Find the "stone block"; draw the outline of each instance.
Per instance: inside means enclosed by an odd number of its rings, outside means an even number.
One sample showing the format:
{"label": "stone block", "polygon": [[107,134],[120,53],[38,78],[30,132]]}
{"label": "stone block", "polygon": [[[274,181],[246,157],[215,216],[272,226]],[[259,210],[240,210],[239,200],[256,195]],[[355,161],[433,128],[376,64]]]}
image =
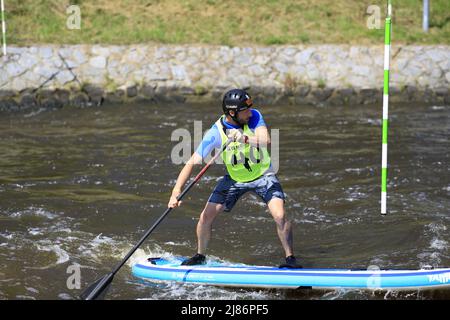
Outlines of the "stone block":
{"label": "stone block", "polygon": [[101,69],[105,69],[107,64],[107,61],[105,57],[101,56],[97,56],[92,58],[89,60],[89,65],[94,68]]}
{"label": "stone block", "polygon": [[76,94],[75,94],[72,99],[71,98],[70,104],[76,107],[85,107],[89,105],[89,97],[84,93],[80,92]]}
{"label": "stone block", "polygon": [[20,107],[18,103],[13,99],[7,99],[3,100],[0,100],[0,112],[16,112],[20,111]]}
{"label": "stone block", "polygon": [[125,102],[125,91],[120,89],[113,92],[107,92],[105,98],[105,103],[121,103]]}
{"label": "stone block", "polygon": [[40,108],[41,107],[47,109],[59,109],[63,107],[63,103],[55,97],[50,97],[50,98],[39,101]]}
{"label": "stone block", "polygon": [[83,90],[87,95],[91,97],[102,96],[104,93],[104,89],[96,85],[91,84],[87,84],[83,86]]}
{"label": "stone block", "polygon": [[20,101],[20,105],[21,109],[25,109],[34,108],[38,106],[38,102],[34,94],[31,94],[27,93],[22,95]]}
{"label": "stone block", "polygon": [[[139,91],[140,96],[142,96],[146,98],[150,98],[154,97],[155,93],[155,88],[157,87],[152,85],[146,84],[141,87]],[[193,90],[194,89],[190,88],[192,91],[193,93]]]}
{"label": "stone block", "polygon": [[332,94],[334,90],[333,88],[313,88],[311,91],[312,96],[319,102],[323,102],[327,100]]}
{"label": "stone block", "polygon": [[126,92],[127,92],[127,96],[130,98],[136,97],[138,93],[138,89],[136,85],[134,86],[127,87]]}
{"label": "stone block", "polygon": [[307,85],[298,85],[300,86],[296,86],[293,91],[293,95],[296,97],[306,97],[311,90],[311,86]]}

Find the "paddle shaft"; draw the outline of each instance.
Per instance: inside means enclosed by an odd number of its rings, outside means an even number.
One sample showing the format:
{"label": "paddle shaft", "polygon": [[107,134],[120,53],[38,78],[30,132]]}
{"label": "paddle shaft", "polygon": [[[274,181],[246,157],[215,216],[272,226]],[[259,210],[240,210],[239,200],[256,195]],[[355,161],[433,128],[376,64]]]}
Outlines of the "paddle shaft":
{"label": "paddle shaft", "polygon": [[[154,230],[163,220],[171,211],[174,208],[167,208],[166,210],[158,219],[139,241],[113,270],[111,273],[115,275],[118,271],[126,262],[131,256],[139,247]],[[177,198],[178,201],[182,199],[186,194],[193,186],[196,182],[197,183],[204,174],[218,157],[224,152],[227,147],[232,141],[228,140],[221,150],[215,154],[215,155],[203,168],[195,177],[185,188]]]}
{"label": "paddle shaft", "polygon": [[[81,298],[87,300],[91,300],[101,296],[112,281],[115,275],[119,270],[146,239],[162,221],[171,211],[174,208],[167,208],[165,211],[152,226],[144,235],[139,241],[128,253],[118,265],[108,274],[101,278],[90,286],[82,293]],[[212,164],[226,149],[233,140],[228,140],[221,150],[211,159],[195,177],[185,188],[176,199],[180,201],[184,196],[192,187],[196,183],[197,183],[204,174]]]}
{"label": "paddle shaft", "polygon": [[[144,235],[139,241],[128,253],[123,259],[111,272],[99,279],[88,287],[79,297],[85,300],[92,300],[103,296],[113,279],[115,275],[131,256],[146,239],[170,212],[173,208],[167,208],[165,211],[152,226]],[[228,146],[233,140],[229,139],[222,148],[203,168],[195,177],[185,188],[180,194],[177,198],[179,202],[184,196],[192,187],[196,183],[197,183],[204,174],[216,159],[225,151]]]}

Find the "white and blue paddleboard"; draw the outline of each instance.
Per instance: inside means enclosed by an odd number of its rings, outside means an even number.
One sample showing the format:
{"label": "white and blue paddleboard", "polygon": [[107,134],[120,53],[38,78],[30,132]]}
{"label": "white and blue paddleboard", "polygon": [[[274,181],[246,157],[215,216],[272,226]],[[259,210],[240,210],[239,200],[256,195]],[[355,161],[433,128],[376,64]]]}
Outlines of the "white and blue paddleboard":
{"label": "white and blue paddleboard", "polygon": [[334,269],[291,269],[265,266],[231,265],[218,262],[210,262],[206,265],[186,266],[181,266],[181,262],[186,258],[174,257],[169,259],[159,258],[149,258],[136,264],[132,268],[133,275],[146,280],[171,281],[208,285],[259,288],[300,288],[323,289],[357,289],[380,290],[412,290],[423,289],[450,288],[450,268],[414,270],[356,270]]}

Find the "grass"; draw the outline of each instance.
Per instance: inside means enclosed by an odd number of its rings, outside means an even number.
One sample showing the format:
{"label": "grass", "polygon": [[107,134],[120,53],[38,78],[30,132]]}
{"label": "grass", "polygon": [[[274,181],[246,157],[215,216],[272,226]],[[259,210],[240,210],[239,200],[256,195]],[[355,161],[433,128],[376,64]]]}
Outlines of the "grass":
{"label": "grass", "polygon": [[[348,0],[344,1],[326,0],[231,0],[225,1],[211,0],[23,0],[5,0],[8,44],[29,45],[39,43],[70,44],[130,44],[134,43],[195,44],[216,44],[234,46],[341,43],[366,45],[383,43],[384,35],[383,31],[386,1],[372,0]],[[450,0],[431,0],[430,29],[428,35],[422,32],[422,1],[412,0],[393,0],[393,43],[418,44],[450,44]],[[66,11],[68,5],[79,5],[81,12],[81,30],[69,30],[66,26],[68,15]],[[381,10],[381,29],[368,29],[367,22],[369,16],[366,12],[369,5],[379,5]]]}

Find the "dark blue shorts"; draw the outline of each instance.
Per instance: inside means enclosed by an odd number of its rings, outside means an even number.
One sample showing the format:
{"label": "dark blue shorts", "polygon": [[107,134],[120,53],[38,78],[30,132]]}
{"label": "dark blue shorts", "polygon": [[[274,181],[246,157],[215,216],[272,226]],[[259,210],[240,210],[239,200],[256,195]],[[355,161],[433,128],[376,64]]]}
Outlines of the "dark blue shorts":
{"label": "dark blue shorts", "polygon": [[224,211],[229,212],[233,207],[241,196],[250,191],[256,193],[266,204],[274,197],[285,200],[285,196],[278,179],[275,175],[264,175],[254,181],[248,182],[235,182],[229,175],[225,175],[218,183],[207,201],[213,203],[224,204]]}

